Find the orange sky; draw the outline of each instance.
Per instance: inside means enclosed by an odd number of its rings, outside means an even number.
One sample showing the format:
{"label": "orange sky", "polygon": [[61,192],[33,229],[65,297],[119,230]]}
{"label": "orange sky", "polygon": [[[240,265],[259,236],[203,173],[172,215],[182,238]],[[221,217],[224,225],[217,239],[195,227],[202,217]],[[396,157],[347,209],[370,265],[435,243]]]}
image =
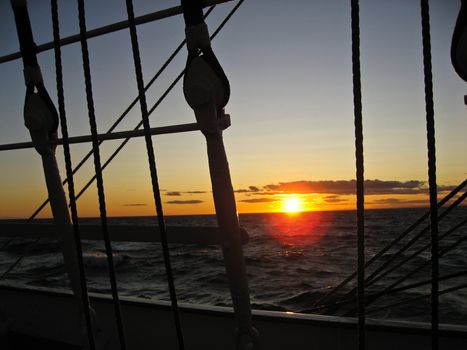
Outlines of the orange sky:
{"label": "orange sky", "polygon": [[[352,180],[331,183],[324,182],[298,183],[270,185],[260,188],[253,186],[249,188],[236,190],[237,209],[239,213],[286,212],[341,210],[350,210],[355,208],[355,195],[348,193],[354,184]],[[365,199],[365,208],[370,209],[375,209],[409,207],[427,207],[429,202],[425,184],[375,181],[367,182],[367,195]],[[164,190],[162,194],[164,213],[170,215],[213,214],[214,210],[212,194],[209,190],[174,191]],[[155,215],[154,204],[151,188],[140,188],[125,193],[114,191],[108,191],[107,200],[107,215],[112,216],[140,216]],[[36,192],[36,201],[27,201],[19,196],[16,201],[11,202],[12,207],[17,205],[16,209],[10,211],[10,217],[26,217],[30,215],[39,203],[38,198],[45,198],[45,192]],[[81,217],[92,217],[98,215],[97,198],[96,191],[92,189],[78,201],[78,210]],[[329,192],[313,193],[306,186],[321,186],[321,191]],[[440,188],[439,198],[444,197],[452,187]],[[38,217],[50,217],[50,211],[47,207]],[[381,187],[385,187],[384,193],[376,193],[375,184]],[[387,187],[388,183],[394,186],[412,186],[406,189],[399,187]],[[340,187],[340,193],[330,192],[330,189]],[[2,212],[9,212],[2,202]]]}
{"label": "orange sky", "polygon": [[[230,80],[231,97],[226,109],[232,119],[232,126],[225,131],[224,137],[239,213],[281,211],[286,198],[295,197],[303,210],[345,210],[354,208],[355,168],[350,29],[350,10],[346,1],[296,2],[292,7],[288,2],[271,0],[266,7],[262,1],[246,1],[213,43],[213,48]],[[426,132],[419,10],[418,2],[373,0],[361,3],[361,54],[364,140],[367,208],[427,206],[427,169]],[[467,120],[463,96],[467,90],[465,84],[455,73],[450,62],[450,41],[460,1],[434,0],[432,4],[432,35],[438,183],[441,197],[466,178]],[[153,137],[164,211],[168,215],[213,213],[205,140],[200,132]],[[94,99],[99,132],[105,132],[137,94],[129,36],[126,30],[103,37],[89,40]],[[144,139],[130,141],[104,172],[104,186],[109,216],[154,215],[154,207]],[[0,153],[0,218],[30,216],[47,196],[39,157],[33,149]],[[0,64],[0,99],[3,126],[0,130],[1,144],[30,141],[22,116],[25,91],[21,60]],[[145,82],[149,80],[185,35],[181,16],[138,27]],[[80,60],[79,44],[63,47],[65,102],[70,136],[90,134]],[[193,111],[186,105],[180,83],[150,117],[152,127],[195,122]],[[19,50],[13,16],[8,2],[0,2],[1,56]],[[124,19],[126,13],[119,7],[90,1],[87,5],[89,29]],[[41,2],[29,2],[30,13],[36,44],[52,40],[49,9]],[[148,106],[152,106],[185,65],[186,54],[184,50],[148,92]],[[54,54],[49,51],[38,55],[45,83],[56,103]],[[79,216],[98,216],[96,191],[94,186],[78,202]],[[77,33],[73,3],[62,2],[60,10],[65,19],[61,25],[64,36]],[[219,5],[207,21],[211,32],[235,3]],[[142,118],[137,104],[116,131],[131,130]],[[78,192],[93,174],[93,164],[90,160],[74,178]],[[138,12],[142,14],[169,6],[171,2],[140,2]],[[71,150],[74,165],[90,150],[90,145],[74,145]],[[101,146],[101,157],[104,162],[118,145],[119,141],[108,141]],[[63,177],[65,173],[62,149],[58,148],[57,157]],[[374,16],[375,10],[386,16]],[[48,208],[41,216],[50,216]]]}

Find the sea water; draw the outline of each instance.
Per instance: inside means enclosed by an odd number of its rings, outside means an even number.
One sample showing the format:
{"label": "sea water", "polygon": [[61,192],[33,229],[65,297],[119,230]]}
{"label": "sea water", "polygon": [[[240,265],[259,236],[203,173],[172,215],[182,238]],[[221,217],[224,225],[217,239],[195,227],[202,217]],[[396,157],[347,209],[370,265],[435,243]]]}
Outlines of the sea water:
{"label": "sea water", "polygon": [[[281,213],[255,214],[240,214],[240,223],[248,232],[250,240],[244,247],[252,306],[257,309],[344,315],[354,315],[355,307],[352,291],[356,284],[354,279],[324,302],[317,302],[356,269],[357,261],[355,211],[328,211],[289,214]],[[170,244],[170,253],[178,300],[189,303],[227,306],[231,305],[221,248],[216,246]],[[114,242],[113,248],[120,295],[169,300],[163,257],[159,243]],[[59,246],[56,241],[41,239],[14,270],[2,282],[19,283],[32,286],[69,287]],[[371,300],[367,307],[368,317],[399,320],[430,321],[430,283]],[[383,210],[368,210],[365,214],[366,260],[370,259],[425,213],[426,209],[389,209]],[[380,292],[419,266],[426,266],[396,287],[430,280],[430,247],[424,250],[366,288],[367,295]],[[103,243],[84,241],[83,247],[89,291],[109,293],[110,287]],[[430,242],[429,220],[425,220],[422,224],[372,264],[366,272],[367,277],[384,262],[394,259],[389,268],[402,261]],[[440,295],[440,322],[467,325],[467,288]],[[467,239],[440,258],[440,276],[467,271]],[[30,246],[31,240],[14,239],[0,253],[0,274]],[[197,216],[166,216],[167,226],[216,226],[216,218],[212,215]],[[467,207],[459,207],[440,222],[440,235],[467,218]],[[154,217],[122,217],[108,219],[111,225],[157,225]],[[441,250],[467,236],[467,226],[463,226],[439,242]],[[440,291],[466,283],[467,276],[463,275],[440,282]],[[420,239],[403,254],[397,253],[409,240],[425,229]],[[99,223],[98,219],[83,219],[83,223]],[[350,297],[350,302],[342,305],[335,302]],[[325,308],[316,308],[324,304],[330,304]],[[4,237],[0,242],[0,246],[7,241]]]}

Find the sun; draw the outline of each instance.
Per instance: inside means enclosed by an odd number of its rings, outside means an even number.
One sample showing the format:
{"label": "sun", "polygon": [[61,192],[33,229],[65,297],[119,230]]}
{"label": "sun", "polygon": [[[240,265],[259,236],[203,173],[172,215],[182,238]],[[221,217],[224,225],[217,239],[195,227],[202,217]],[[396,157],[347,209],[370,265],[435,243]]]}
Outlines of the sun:
{"label": "sun", "polygon": [[294,213],[301,212],[303,209],[302,202],[296,197],[288,197],[283,199],[282,204],[282,211],[288,213]]}

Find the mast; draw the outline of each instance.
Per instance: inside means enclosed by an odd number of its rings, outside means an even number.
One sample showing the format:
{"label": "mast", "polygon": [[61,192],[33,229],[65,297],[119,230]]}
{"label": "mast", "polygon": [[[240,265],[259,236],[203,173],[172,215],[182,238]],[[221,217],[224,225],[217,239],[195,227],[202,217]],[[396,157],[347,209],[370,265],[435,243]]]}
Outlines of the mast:
{"label": "mast", "polygon": [[188,55],[186,66],[183,91],[187,102],[194,111],[199,126],[206,139],[210,174],[217,220],[219,228],[223,235],[222,249],[237,325],[235,338],[236,344],[236,349],[259,349],[259,335],[252,323],[250,299],[239,224],[227,157],[223,141],[222,131],[219,127],[218,119],[225,116],[224,108],[229,100],[230,88],[228,80],[210,45],[208,28],[203,18],[202,1],[182,0],[182,4],[186,28],[186,36]]}
{"label": "mast", "polygon": [[81,244],[78,230],[73,230],[65,194],[55,154],[59,117],[56,109],[45,87],[36,54],[37,50],[33,37],[26,0],[11,0],[11,4],[14,14],[24,69],[24,75],[26,87],[26,92],[24,110],[24,122],[29,131],[34,147],[41,157],[46,185],[50,202],[51,210],[61,246],[66,270],[69,277],[72,290],[75,297],[81,299],[81,303],[78,303],[80,317],[84,317],[86,324],[90,349],[96,349],[94,337],[99,331],[95,321],[95,313],[90,304],[87,291],[84,266],[81,253]]}

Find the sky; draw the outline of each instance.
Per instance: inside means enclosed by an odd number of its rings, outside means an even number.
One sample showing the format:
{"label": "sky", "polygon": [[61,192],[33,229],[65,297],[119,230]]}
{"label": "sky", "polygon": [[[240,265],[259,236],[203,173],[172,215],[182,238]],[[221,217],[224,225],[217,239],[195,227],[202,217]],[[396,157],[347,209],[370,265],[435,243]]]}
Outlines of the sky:
{"label": "sky", "polygon": [[[255,212],[353,209],[355,205],[355,169],[351,56],[350,0],[287,1],[271,0],[247,0],[211,44],[231,83],[231,97],[225,111],[231,115],[232,126],[223,132],[239,213]],[[361,0],[360,4],[363,113],[366,191],[366,207],[370,209],[427,205],[427,158],[420,15],[419,0]],[[460,4],[459,0],[431,0],[430,4],[434,86],[438,184],[441,197],[467,177],[467,111],[463,99],[467,86],[455,73],[450,62],[450,42]],[[204,137],[199,132],[153,137],[164,212],[169,215],[214,213]],[[99,132],[104,133],[136,96],[137,90],[128,29],[89,40],[93,93]],[[131,141],[103,173],[108,216],[151,215],[155,213],[144,139],[140,138]],[[29,217],[47,196],[39,155],[33,149],[0,152],[0,218]],[[20,59],[0,65],[1,144],[29,141],[30,137],[23,123],[22,111],[25,92]],[[138,26],[144,78],[147,82],[185,36],[182,16],[177,16]],[[65,102],[70,136],[90,134],[86,103],[80,47],[77,43],[62,48],[65,85]],[[179,83],[150,118],[152,127],[194,122],[194,114],[183,99],[182,88]],[[126,19],[125,1],[103,1],[86,1],[87,27],[91,29]],[[53,40],[49,0],[29,0],[29,10],[35,41],[39,44]],[[18,51],[17,35],[9,1],[0,0],[0,56]],[[184,66],[187,52],[183,50],[147,94],[150,108]],[[74,0],[59,1],[61,37],[78,33],[77,6]],[[56,103],[54,53],[49,51],[38,55],[46,86]],[[94,184],[78,201],[79,216],[98,216],[97,193]],[[178,1],[135,1],[135,11],[138,15],[178,5]],[[236,2],[217,6],[207,20],[211,33]],[[116,130],[131,130],[141,119],[138,104]],[[93,176],[92,160],[75,177],[77,191]],[[71,150],[74,165],[90,150],[90,145],[74,145]],[[106,141],[100,149],[104,161],[118,145],[119,141]],[[62,176],[66,173],[60,146],[56,151]],[[50,217],[50,209],[45,209],[39,217]]]}

